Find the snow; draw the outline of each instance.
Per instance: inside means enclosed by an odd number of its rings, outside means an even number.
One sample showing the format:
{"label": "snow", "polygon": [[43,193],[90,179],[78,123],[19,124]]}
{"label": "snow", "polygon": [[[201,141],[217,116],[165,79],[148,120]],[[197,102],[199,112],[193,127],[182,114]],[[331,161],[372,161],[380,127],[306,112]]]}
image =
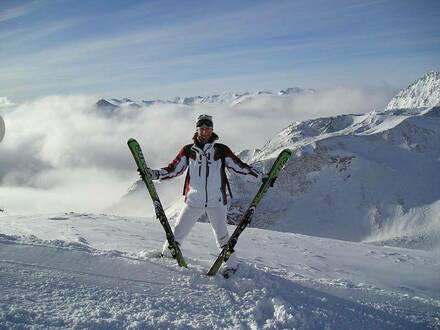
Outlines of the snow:
{"label": "snow", "polygon": [[226,280],[219,276],[210,279],[204,275],[217,252],[207,224],[198,223],[185,243],[183,251],[189,262],[189,269],[180,269],[174,260],[156,258],[158,250],[165,236],[156,220],[148,218],[119,217],[102,214],[59,213],[47,215],[1,217],[0,226],[0,292],[0,325],[7,328],[135,328],[161,329],[212,328],[274,329],[298,328],[305,329],[328,328],[343,329],[366,328],[403,328],[420,329],[439,327],[440,288],[438,274],[440,270],[438,255],[434,252],[379,246],[363,243],[356,243],[248,228],[241,238],[237,247],[241,257],[241,267],[233,278]]}
{"label": "snow", "polygon": [[417,80],[407,88],[399,92],[390,102],[387,106],[385,110],[402,109],[412,109],[434,107],[440,103],[440,72],[432,71],[427,73]]}

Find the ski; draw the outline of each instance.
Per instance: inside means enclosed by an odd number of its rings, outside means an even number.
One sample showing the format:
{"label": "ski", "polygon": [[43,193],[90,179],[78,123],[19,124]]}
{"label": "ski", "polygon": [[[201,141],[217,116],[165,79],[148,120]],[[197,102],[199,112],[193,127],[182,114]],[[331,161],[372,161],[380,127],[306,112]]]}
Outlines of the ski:
{"label": "ski", "polygon": [[292,152],[288,149],[284,149],[279,155],[272,166],[268,174],[267,180],[262,184],[240,222],[235,230],[210,269],[207,274],[208,276],[212,276],[216,275],[222,264],[222,263],[227,261],[232,253],[240,235],[249,224],[251,221],[256,208],[277,177],[279,172],[290,158]]}
{"label": "ski", "polygon": [[130,138],[127,143],[130,150],[138,167],[142,174],[142,179],[146,186],[152,199],[156,215],[157,218],[165,230],[166,238],[168,242],[169,248],[174,259],[176,259],[180,267],[187,267],[187,264],[183,256],[179,246],[177,242],[175,241],[174,236],[166,215],[164,211],[158,195],[153,182],[147,170],[147,166],[140,146],[138,142],[134,139]]}

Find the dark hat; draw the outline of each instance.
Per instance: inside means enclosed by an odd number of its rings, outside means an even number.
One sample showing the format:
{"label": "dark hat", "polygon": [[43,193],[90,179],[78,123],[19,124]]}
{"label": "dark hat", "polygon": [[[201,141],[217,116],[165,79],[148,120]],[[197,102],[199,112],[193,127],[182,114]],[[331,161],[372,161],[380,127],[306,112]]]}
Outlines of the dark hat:
{"label": "dark hat", "polygon": [[202,127],[213,128],[213,123],[212,116],[203,114],[204,115],[199,115],[196,122],[196,127]]}

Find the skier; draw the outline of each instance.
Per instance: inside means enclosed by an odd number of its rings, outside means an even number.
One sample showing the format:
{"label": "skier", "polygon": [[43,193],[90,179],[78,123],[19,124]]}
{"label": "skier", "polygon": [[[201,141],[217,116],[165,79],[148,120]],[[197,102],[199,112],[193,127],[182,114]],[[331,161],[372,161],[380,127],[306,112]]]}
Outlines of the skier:
{"label": "skier", "polygon": [[[165,180],[174,178],[183,174],[187,169],[183,192],[185,204],[180,213],[173,229],[176,242],[181,245],[195,223],[203,214],[207,215],[215,236],[217,247],[221,250],[229,240],[229,234],[226,227],[227,209],[227,189],[232,197],[225,171],[225,167],[239,174],[250,176],[254,181],[264,180],[265,176],[261,172],[240,160],[226,145],[214,142],[219,138],[217,134],[213,132],[213,121],[211,115],[199,115],[196,122],[196,131],[193,137],[193,143],[185,145],[169,165],[160,169],[147,169],[153,180]],[[236,271],[238,264],[236,253],[232,253],[226,264],[223,274],[227,278]],[[162,253],[163,256],[169,256],[168,242],[165,242]]]}

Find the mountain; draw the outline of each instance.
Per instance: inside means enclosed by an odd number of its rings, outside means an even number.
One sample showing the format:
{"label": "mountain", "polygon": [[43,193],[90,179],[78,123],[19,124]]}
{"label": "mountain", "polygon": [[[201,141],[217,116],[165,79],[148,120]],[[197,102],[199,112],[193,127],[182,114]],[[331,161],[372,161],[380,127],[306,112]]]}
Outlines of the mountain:
{"label": "mountain", "polygon": [[287,88],[286,90],[282,90],[278,92],[278,95],[289,95],[306,94],[312,94],[316,93],[316,90],[312,89],[303,89],[298,87],[295,87],[291,88]]}
{"label": "mountain", "polygon": [[202,104],[213,104],[217,103],[224,104],[228,104],[232,103],[241,98],[250,94],[248,93],[239,94],[233,93],[225,93],[223,94],[215,95],[203,97],[204,96],[186,97],[177,97],[172,101],[177,104],[191,105]]}
{"label": "mountain", "polygon": [[[389,106],[382,112],[375,111],[364,114],[320,118],[292,124],[268,142],[249,162],[266,170],[278,153],[285,148],[293,149],[295,155],[280,175],[278,183],[256,213],[253,226],[310,235],[357,241],[366,240],[417,248],[435,248],[440,246],[440,226],[436,215],[440,210],[440,179],[438,175],[440,154],[440,107],[428,107],[427,104],[438,104],[435,100],[439,92],[435,78],[439,74],[430,72],[401,92],[393,99],[409,105],[407,95],[419,96],[424,94],[424,102],[410,104],[419,107],[406,111],[391,111]],[[232,189],[240,197],[231,204],[230,220],[234,221],[243,211],[256,188],[241,177],[233,176],[231,180]],[[411,93],[417,90],[419,94]]]}
{"label": "mountain", "polygon": [[137,108],[141,107],[140,105],[130,99],[126,98],[124,98],[121,100],[112,98],[111,101],[114,105],[121,106],[123,107],[126,106]]}
{"label": "mountain", "polygon": [[122,100],[112,98],[110,101],[105,99],[101,99],[95,103],[98,108],[104,108],[112,110],[121,108],[122,107],[131,107],[138,108],[141,106],[140,105],[133,101],[127,98],[122,99]]}
{"label": "mountain", "polygon": [[[385,111],[314,119],[291,124],[271,140],[248,161],[261,169],[267,170],[278,153],[285,148],[293,149],[295,155],[289,162],[271,193],[255,214],[253,226],[261,228],[355,241],[365,240],[416,248],[440,248],[440,226],[437,215],[440,211],[440,178],[438,174],[440,154],[440,106],[427,107],[428,104],[438,104],[435,100],[439,90],[434,79],[439,74],[430,72],[401,92],[393,99],[403,101],[405,95],[415,95],[408,91],[416,90],[430,102],[410,103],[419,107],[410,110],[391,111],[388,106]],[[243,177],[232,176],[230,182],[237,198],[233,200],[230,210],[230,221],[235,222],[243,212],[257,187],[251,183],[247,183]]]}
{"label": "mountain", "polygon": [[118,105],[116,105],[104,99],[100,99],[96,104],[97,107],[103,108],[107,108],[112,110],[118,108]]}
{"label": "mountain", "polygon": [[[395,242],[409,247],[432,248],[440,246],[440,225],[436,217],[440,209],[440,179],[438,175],[440,152],[440,117],[432,115],[433,110],[415,113],[411,116],[374,112],[362,115],[349,115],[311,120],[289,126],[265,145],[250,161],[255,166],[267,170],[277,154],[286,147],[292,149],[295,154],[279,177],[277,184],[256,212],[253,226],[275,230],[354,241],[369,240]],[[233,201],[230,214],[232,222],[242,213],[257,187],[245,182],[245,178],[233,176],[231,180],[232,190],[238,198]],[[398,240],[406,236],[406,241]]]}
{"label": "mountain", "polygon": [[399,92],[389,103],[386,108],[386,110],[401,109],[424,108],[432,107],[440,104],[440,72],[432,71],[427,73],[406,88]]}
{"label": "mountain", "polygon": [[121,100],[117,99],[106,100],[104,99],[99,100],[96,104],[97,108],[124,107],[136,107],[134,108],[146,107],[158,104],[177,104],[190,106],[204,104],[224,104],[233,106],[241,103],[246,100],[247,101],[260,97],[269,96],[277,97],[305,95],[317,92],[312,89],[304,89],[297,87],[293,87],[276,93],[266,90],[257,91],[253,93],[246,92],[244,93],[226,93],[207,96],[177,97],[171,100],[143,100],[140,102],[133,101],[129,99],[125,98]]}

